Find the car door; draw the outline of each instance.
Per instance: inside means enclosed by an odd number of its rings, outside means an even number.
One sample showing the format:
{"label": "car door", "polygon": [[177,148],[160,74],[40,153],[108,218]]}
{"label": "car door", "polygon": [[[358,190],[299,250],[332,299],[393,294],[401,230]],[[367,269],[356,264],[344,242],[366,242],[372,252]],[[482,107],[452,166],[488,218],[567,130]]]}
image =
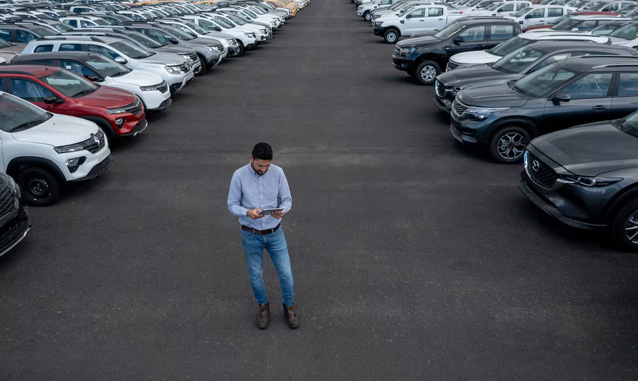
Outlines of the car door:
{"label": "car door", "polygon": [[445,48],[449,56],[466,51],[471,51],[484,49],[486,44],[488,43],[486,32],[486,25],[477,25],[471,26],[460,32],[454,37],[453,44]]}
{"label": "car door", "polygon": [[432,6],[427,8],[427,18],[426,23],[427,25],[427,29],[442,29],[446,24],[445,9],[440,6]]}
{"label": "car door", "polygon": [[402,35],[408,35],[416,31],[420,30],[424,30],[426,27],[426,18],[425,14],[427,8],[424,7],[413,10],[406,15],[403,20],[400,20],[400,23],[402,23],[401,32]]}
{"label": "car door", "polygon": [[485,45],[485,48],[491,48],[504,41],[514,37],[516,33],[514,25],[510,24],[494,24],[489,26],[489,34],[488,41]]}
{"label": "car door", "polygon": [[[547,99],[543,116],[543,123],[539,123],[541,134],[577,125],[610,119],[612,102],[612,72],[597,72],[587,74],[567,84],[550,95]],[[556,101],[557,97],[569,97],[569,101]]]}
{"label": "car door", "polygon": [[610,114],[610,119],[622,118],[638,109],[638,71],[628,71],[626,72],[621,72],[617,73],[617,89],[612,99],[612,108]]}
{"label": "car door", "polygon": [[511,3],[506,3],[499,8],[497,10],[493,15],[496,16],[508,16],[515,12],[515,5],[517,4]]}
{"label": "car door", "polygon": [[547,11],[546,23],[551,24],[555,22],[558,18],[562,17],[564,13],[564,9],[560,7],[549,7],[548,6]]}
{"label": "car door", "polygon": [[546,24],[546,17],[545,19],[546,8],[537,8],[527,14],[524,18],[522,27],[524,28],[528,27],[532,25],[542,25]]}

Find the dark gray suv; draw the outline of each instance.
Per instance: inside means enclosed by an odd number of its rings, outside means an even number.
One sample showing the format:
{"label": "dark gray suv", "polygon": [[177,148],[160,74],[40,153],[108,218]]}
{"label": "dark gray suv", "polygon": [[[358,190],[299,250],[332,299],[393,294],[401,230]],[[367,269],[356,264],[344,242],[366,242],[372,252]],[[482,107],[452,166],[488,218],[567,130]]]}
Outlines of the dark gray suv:
{"label": "dark gray suv", "polygon": [[[524,167],[518,187],[533,203],[550,215],[570,226],[586,229],[608,228],[614,244],[622,249],[638,251],[638,111],[623,119],[615,120],[580,126],[553,133],[534,139],[528,146],[524,156]],[[638,91],[638,83],[635,79],[633,89]],[[634,75],[638,81],[638,74]]]}

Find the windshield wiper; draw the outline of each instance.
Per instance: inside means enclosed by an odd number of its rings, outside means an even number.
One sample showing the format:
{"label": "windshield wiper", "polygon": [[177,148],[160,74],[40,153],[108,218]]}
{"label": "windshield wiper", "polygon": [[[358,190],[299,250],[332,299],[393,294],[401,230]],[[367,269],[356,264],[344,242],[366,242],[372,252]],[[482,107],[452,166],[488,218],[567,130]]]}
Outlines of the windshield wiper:
{"label": "windshield wiper", "polygon": [[47,120],[49,119],[47,118],[43,119],[38,119],[26,122],[14,127],[10,132],[16,132],[22,130],[24,130],[42,123]]}

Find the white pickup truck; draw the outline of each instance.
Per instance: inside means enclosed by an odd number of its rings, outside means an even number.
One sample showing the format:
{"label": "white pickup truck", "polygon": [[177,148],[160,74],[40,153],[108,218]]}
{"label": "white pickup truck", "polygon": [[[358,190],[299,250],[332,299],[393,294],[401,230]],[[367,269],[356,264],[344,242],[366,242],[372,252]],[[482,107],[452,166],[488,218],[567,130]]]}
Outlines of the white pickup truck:
{"label": "white pickup truck", "polygon": [[494,3],[484,8],[477,10],[473,15],[488,16],[502,16],[500,17],[510,16],[516,12],[533,4],[529,1],[520,1],[516,0],[514,1],[508,1],[504,2]]}
{"label": "white pickup truck", "polygon": [[572,7],[553,5],[546,6],[544,5],[532,5],[517,12],[510,16],[506,16],[519,22],[524,30],[531,25],[537,25],[552,24],[557,19],[576,10],[576,9]]}
{"label": "white pickup truck", "polygon": [[401,13],[394,13],[385,15],[373,21],[373,31],[375,35],[383,37],[385,43],[396,43],[401,36],[408,36],[416,32],[431,30],[440,29],[457,18],[467,16],[469,12],[457,10],[445,4],[437,3],[419,4],[403,9]]}
{"label": "white pickup truck", "polygon": [[363,3],[357,7],[357,15],[364,18],[367,21],[371,21],[371,11],[387,8],[401,0],[374,0],[372,1]]}

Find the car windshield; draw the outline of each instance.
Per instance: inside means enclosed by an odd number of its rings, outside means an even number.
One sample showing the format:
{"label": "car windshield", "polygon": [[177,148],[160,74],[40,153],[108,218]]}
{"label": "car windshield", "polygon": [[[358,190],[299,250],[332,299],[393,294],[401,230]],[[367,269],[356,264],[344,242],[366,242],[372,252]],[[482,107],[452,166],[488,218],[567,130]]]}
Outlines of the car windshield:
{"label": "car windshield", "polygon": [[574,27],[581,23],[581,21],[572,19],[568,19],[564,21],[559,23],[557,23],[550,29],[557,30],[570,30]]}
{"label": "car windshield", "polygon": [[241,26],[242,25],[246,24],[246,22],[245,22],[238,17],[234,15],[226,15],[226,17],[230,19],[232,21]]}
{"label": "car windshield", "polygon": [[80,97],[91,93],[97,90],[99,86],[83,78],[65,70],[57,70],[46,76],[38,78],[42,81],[48,84],[65,95],[66,96],[74,98]]}
{"label": "car windshield", "polygon": [[528,12],[532,10],[532,8],[527,7],[518,11],[511,16],[518,18],[522,17],[528,13]]}
{"label": "car windshield", "polygon": [[245,9],[242,11],[244,12],[249,16],[254,18],[259,17],[254,13],[249,10]]}
{"label": "car windshield", "polygon": [[457,23],[453,23],[448,25],[440,31],[433,36],[437,38],[443,40],[449,39],[451,37],[455,35],[465,28],[466,24]]}
{"label": "car windshield", "polygon": [[636,24],[632,24],[621,28],[615,31],[608,36],[613,37],[624,39],[627,40],[632,40],[636,39],[638,30],[638,25]]}
{"label": "car windshield", "polygon": [[500,7],[504,5],[501,3],[494,3],[485,8],[485,9],[491,11],[495,11],[500,8]]}
{"label": "car windshield", "polygon": [[580,8],[589,1],[587,0],[575,0],[567,3],[568,6],[576,8]]}
{"label": "car windshield", "polygon": [[235,26],[221,18],[216,18],[215,17],[214,22],[225,28],[232,28]]}
{"label": "car windshield", "polygon": [[557,89],[565,82],[574,77],[577,73],[573,71],[565,69],[560,65],[550,65],[546,67],[530,74],[517,81],[513,85],[514,88],[524,94],[533,97],[541,97]]}
{"label": "car windshield", "polygon": [[[619,130],[633,136],[638,137],[638,112],[634,112],[621,121],[621,122],[617,127]],[[1,103],[0,108],[1,110]]]}
{"label": "car windshield", "polygon": [[71,31],[74,29],[66,24],[61,23],[57,23],[52,25],[55,29],[62,33],[62,32],[66,32]]}
{"label": "car windshield", "polygon": [[228,26],[231,28],[236,27],[235,23],[234,23],[229,19],[225,17],[218,17],[214,20],[222,20],[231,26]]}
{"label": "car windshield", "polygon": [[103,75],[107,77],[118,77],[126,74],[131,72],[131,70],[120,64],[110,59],[100,55],[95,55],[85,60],[86,65],[97,71]]}
{"label": "car windshield", "polygon": [[609,24],[602,25],[593,29],[590,33],[594,35],[605,36],[607,36],[614,32],[618,27],[618,25],[615,25],[611,23]]}
{"label": "car windshield", "polygon": [[133,33],[127,32],[126,35],[134,40],[138,43],[150,49],[154,49],[159,48],[163,46],[165,46],[165,43],[164,45],[140,33]]}
{"label": "car windshield", "polygon": [[10,46],[13,46],[6,41],[2,39],[0,39],[0,48],[12,47]]}
{"label": "car windshield", "polygon": [[188,23],[188,22],[184,24],[196,32],[200,34],[207,34],[208,32],[208,31],[198,25],[197,25],[193,23]]}
{"label": "car windshield", "polygon": [[126,42],[122,41],[118,41],[108,44],[118,50],[127,56],[136,59],[148,58],[155,54],[155,53],[149,51],[142,48]]}
{"label": "car windshield", "polygon": [[405,7],[400,10],[399,14],[400,16],[411,10],[420,4],[407,4]]}
{"label": "car windshield", "polygon": [[174,36],[180,40],[189,41],[189,40],[193,40],[195,38],[193,36],[182,31],[177,28],[170,27],[165,29],[169,29],[170,34],[174,35]]}
{"label": "car windshield", "polygon": [[629,4],[624,6],[616,13],[625,14],[626,14],[632,11],[637,8],[638,8],[638,4]]}
{"label": "car windshield", "polygon": [[534,49],[533,46],[524,47],[509,54],[496,62],[492,66],[493,68],[502,72],[509,73],[520,73],[531,64],[535,62],[543,56],[543,53]]}
{"label": "car windshield", "polygon": [[54,115],[30,103],[19,98],[4,93],[0,93],[0,129],[6,132],[16,132],[27,129],[42,123],[51,118]]}
{"label": "car windshield", "polygon": [[491,49],[487,50],[488,53],[502,57],[532,42],[532,40],[527,39],[518,37],[514,37],[499,44]]}
{"label": "car windshield", "polygon": [[588,5],[583,8],[585,9],[594,11],[599,9],[607,5],[609,3],[607,2],[601,1],[597,1],[595,2],[589,3]]}
{"label": "car windshield", "polygon": [[98,25],[105,26],[111,25],[112,24],[106,21],[107,20],[99,19],[93,19],[92,21],[96,24]]}

